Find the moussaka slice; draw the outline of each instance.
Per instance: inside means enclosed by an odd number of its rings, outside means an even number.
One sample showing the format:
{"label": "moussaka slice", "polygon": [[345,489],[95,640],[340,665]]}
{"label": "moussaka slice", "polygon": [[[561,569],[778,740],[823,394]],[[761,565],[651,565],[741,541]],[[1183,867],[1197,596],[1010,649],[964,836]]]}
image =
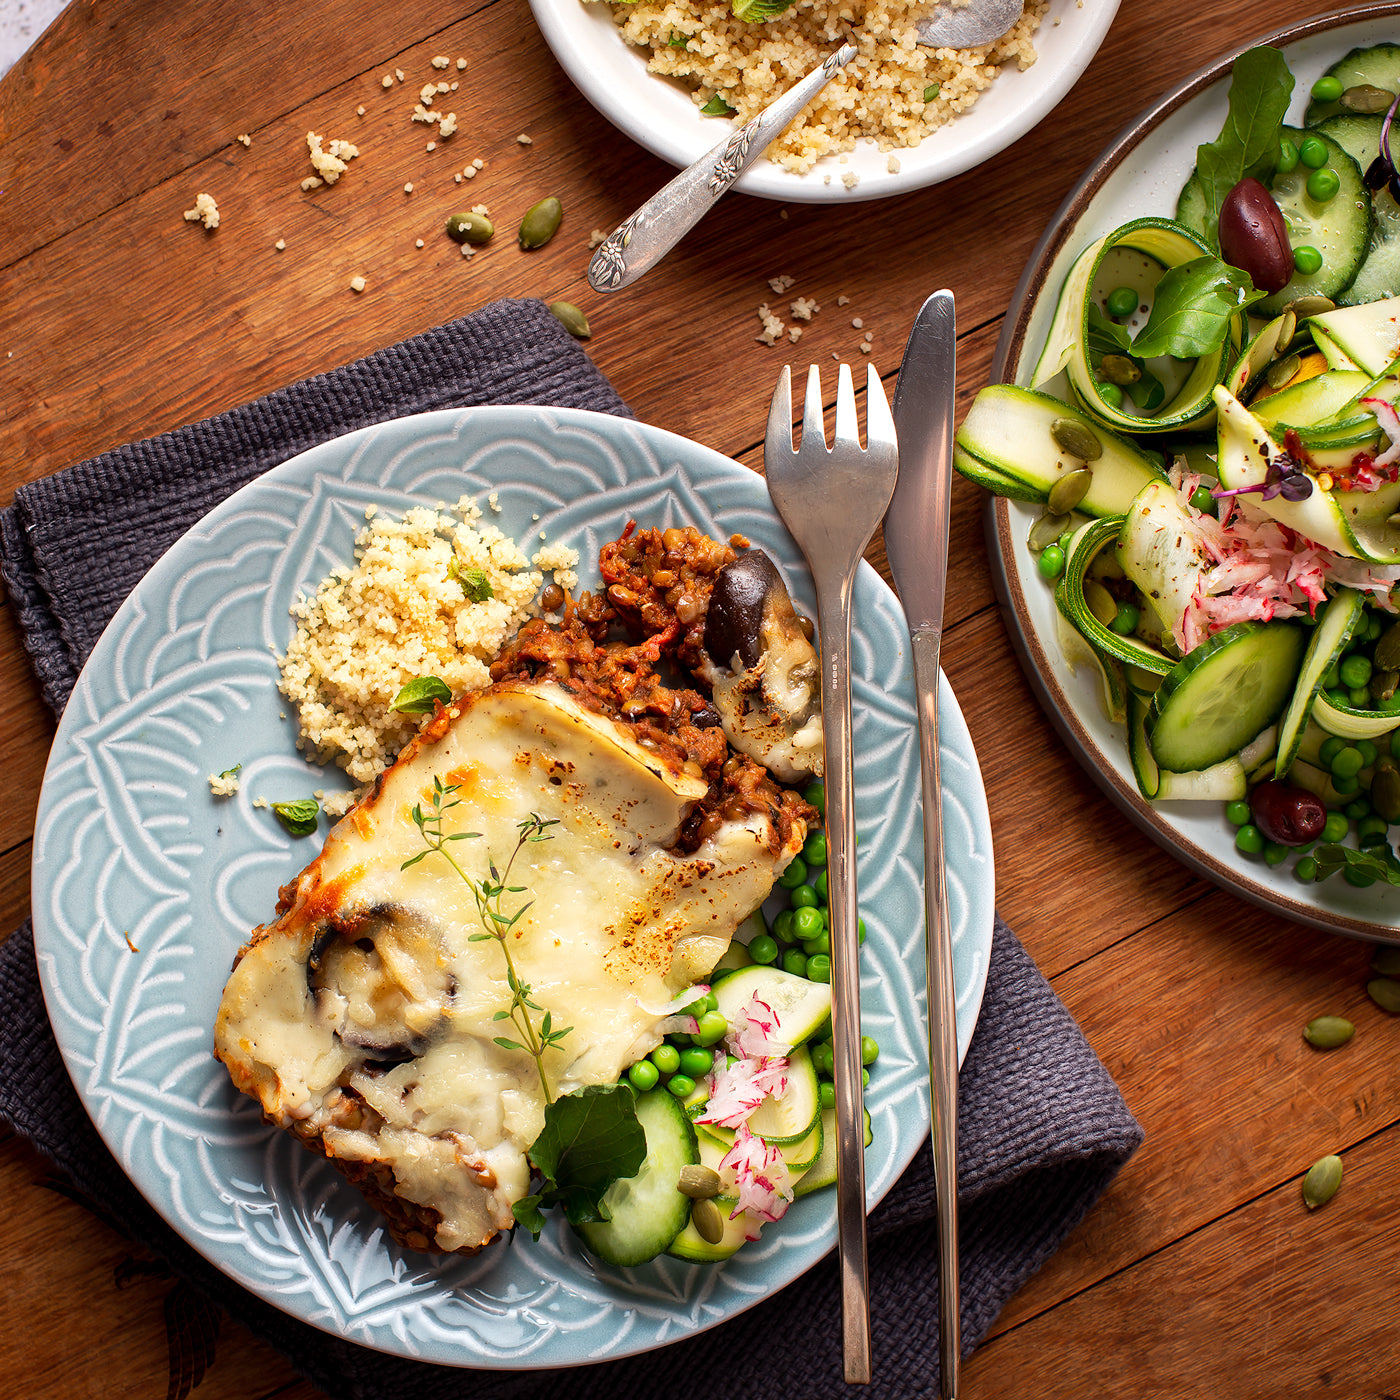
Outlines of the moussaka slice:
{"label": "moussaka slice", "polygon": [[[476,1251],[513,1224],[512,1205],[530,1191],[529,1149],[542,1127],[546,1097],[613,1080],[657,1044],[678,996],[710,973],[740,921],[760,903],[804,839],[807,808],[750,760],[720,750],[702,763],[656,732],[554,681],[502,680],[441,710],[330,834],[321,853],[281,894],[276,920],[254,931],[227,982],[216,1025],[216,1051],[239,1089],[259,1101],[266,1117],[333,1161],[386,1216],[395,1239],[419,1250]],[[512,1014],[520,986],[528,987],[533,1030],[555,1033],[537,1061]]]}

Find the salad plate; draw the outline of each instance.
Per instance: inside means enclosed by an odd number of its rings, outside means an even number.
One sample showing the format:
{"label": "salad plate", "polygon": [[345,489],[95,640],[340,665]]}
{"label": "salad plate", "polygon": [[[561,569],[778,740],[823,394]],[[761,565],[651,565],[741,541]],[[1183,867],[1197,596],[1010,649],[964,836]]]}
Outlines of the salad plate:
{"label": "salad plate", "polygon": [[[820,158],[811,170],[799,174],[763,157],[738,178],[734,190],[791,203],[849,202],[903,194],[948,180],[996,156],[1031,130],[1067,95],[1100,47],[1118,7],[1118,0],[1052,0],[1033,39],[1038,58],[1025,72],[1009,63],[970,110],[926,137],[919,146],[883,151],[866,138],[845,159],[834,154]],[[703,116],[683,83],[648,71],[646,51],[625,41],[605,0],[529,0],[535,21],[554,55],[571,80],[600,113],[641,146],[678,167],[686,167],[717,145],[735,127],[724,119]],[[844,185],[842,175],[859,177],[853,189]],[[890,170],[890,154],[897,156],[897,170]]]}
{"label": "salad plate", "polygon": [[[372,1348],[437,1363],[498,1369],[550,1368],[628,1355],[680,1339],[738,1314],[809,1269],[835,1244],[834,1197],[814,1192],[721,1267],[663,1258],[627,1271],[594,1264],[557,1218],[536,1243],[526,1235],[472,1257],[422,1255],[396,1247],[359,1193],[323,1160],[265,1123],[212,1056],[214,1015],[235,953],[326,835],[296,841],[262,805],[345,785],[338,770],[313,769],[295,748],[295,722],[277,688],[277,656],[291,637],[290,605],[336,565],[347,565],[365,514],[476,499],[486,518],[532,552],[541,538],[579,550],[581,587],[596,581],[597,550],[627,525],[693,525],[723,540],[738,532],[778,560],[801,607],[814,608],[812,584],[756,473],[697,444],[629,420],[572,410],[505,407],[445,411],[392,421],[328,442],[284,463],[213,510],[159,561],[118,611],[84,669],[58,729],[40,799],[33,868],[34,929],[43,994],[69,1074],[110,1151],[157,1211],[195,1248],[255,1295],[310,1324]],[[867,1095],[875,1137],[866,1159],[871,1205],[888,1191],[925,1139],[928,1121],[923,979],[920,781],[908,639],[898,601],[866,565],[855,595],[854,682],[861,910],[870,931],[861,962],[865,1028],[883,1047]],[[993,921],[992,843],[985,797],[968,730],[944,681],[941,739],[960,1052],[966,1054],[985,984]],[[241,764],[238,794],[216,799],[207,777]]]}
{"label": "salad plate", "polygon": [[[1141,797],[1130,765],[1124,729],[1108,720],[1087,667],[1074,671],[1058,641],[1054,594],[1040,576],[1026,537],[1039,510],[1004,498],[988,498],[987,536],[995,583],[1011,623],[1013,640],[1028,676],[1056,729],[1108,796],[1146,834],[1201,875],[1263,907],[1314,927],[1375,940],[1400,937],[1400,898],[1391,886],[1353,887],[1338,877],[1319,884],[1301,884],[1286,867],[1273,868],[1236,850],[1221,802],[1148,802]],[[1296,80],[1288,121],[1299,122],[1312,82],[1350,49],[1400,38],[1400,4],[1378,4],[1320,17],[1244,44],[1182,83],[1120,132],[1067,197],[1038,244],[1013,297],[994,357],[992,379],[1029,386],[1069,267],[1089,242],[1144,214],[1172,217],[1181,187],[1195,166],[1197,146],[1216,139],[1225,120],[1231,68],[1238,53],[1259,43],[1281,49]]]}

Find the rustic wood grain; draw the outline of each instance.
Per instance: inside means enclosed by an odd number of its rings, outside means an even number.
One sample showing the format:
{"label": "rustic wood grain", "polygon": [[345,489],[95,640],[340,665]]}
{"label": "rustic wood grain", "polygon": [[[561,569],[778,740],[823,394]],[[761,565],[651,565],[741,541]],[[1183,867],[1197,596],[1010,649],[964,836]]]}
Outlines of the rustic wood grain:
{"label": "rustic wood grain", "polygon": [[[600,119],[552,59],[521,0],[370,6],[339,0],[251,8],[235,0],[75,0],[0,89],[0,497],[77,459],[230,407],[506,296],[564,297],[584,308],[595,330],[588,350],[638,416],[760,468],[767,400],[780,365],[870,357],[892,389],[907,326],[925,295],[946,284],[958,295],[960,409],[987,378],[1002,318],[1035,241],[1093,156],[1132,116],[1202,64],[1270,29],[1321,11],[1308,3],[1127,0],[1089,71],[1042,126],[986,165],[935,188],[881,203],[782,206],[733,194],[638,288],[604,299],[585,284],[589,233],[612,228],[672,173]],[[1369,948],[1288,924],[1206,884],[1127,824],[1059,740],[1017,665],[986,566],[981,493],[955,483],[945,666],[979,753],[997,847],[997,900],[1147,1128],[1147,1142],[1066,1245],[1010,1304],[964,1374],[967,1396],[1077,1400],[1084,1395],[1360,1398],[1399,1394],[1393,1221],[1400,1202],[1400,1025],[1364,995]],[[162,1280],[113,1281],[132,1244],[42,1184],[47,1167],[26,1143],[0,1138],[0,1238],[7,1267],[0,1312],[9,1393],[44,1400],[162,1396],[166,1378]],[[35,803],[53,732],[8,609],[0,613],[0,930],[24,918]],[[216,1363],[196,1394],[216,1400],[311,1400],[316,1395],[265,1342],[226,1322]],[[803,295],[822,305],[797,345],[759,346],[757,306]],[[310,130],[362,147],[337,186],[302,192]],[[428,153],[430,130],[408,120],[420,85],[439,76],[460,84],[439,106],[458,112],[460,130]],[[519,215],[546,192],[564,199],[565,226],[546,250],[526,255],[513,241]],[[480,202],[490,207],[498,238],[470,260],[441,234],[447,214]],[[1315,1157],[1337,1150],[1347,1169],[1338,1198],[1315,1214],[1302,1207],[1298,1180]],[[1301,1026],[1322,1011],[1348,1014],[1359,1028],[1351,1045],[1323,1055],[1301,1041]],[[212,235],[181,218],[201,189],[217,197],[223,222]],[[433,54],[467,57],[466,71],[431,69]],[[486,165],[471,181],[452,179],[475,157]],[[779,273],[795,280],[783,299],[768,284]]]}

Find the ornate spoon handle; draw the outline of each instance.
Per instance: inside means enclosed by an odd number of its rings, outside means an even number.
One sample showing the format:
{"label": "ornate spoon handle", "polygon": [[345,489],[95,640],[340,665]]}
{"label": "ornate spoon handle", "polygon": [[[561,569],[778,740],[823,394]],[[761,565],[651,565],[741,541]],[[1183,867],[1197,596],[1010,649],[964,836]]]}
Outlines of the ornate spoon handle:
{"label": "ornate spoon handle", "polygon": [[847,43],[739,130],[733,132],[700,159],[688,167],[631,215],[597,248],[588,270],[588,282],[598,292],[616,291],[631,284],[672,249],[834,75],[856,55],[856,47]]}

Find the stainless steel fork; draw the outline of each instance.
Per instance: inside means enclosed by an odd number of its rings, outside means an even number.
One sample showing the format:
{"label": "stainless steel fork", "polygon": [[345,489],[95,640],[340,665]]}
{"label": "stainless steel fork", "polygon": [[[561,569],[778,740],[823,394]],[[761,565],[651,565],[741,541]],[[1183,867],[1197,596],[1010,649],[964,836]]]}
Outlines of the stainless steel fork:
{"label": "stainless steel fork", "polygon": [[772,400],[765,444],[765,471],[770,497],[807,560],[816,584],[825,753],[826,823],[833,1005],[832,1017],[837,1130],[839,1259],[842,1288],[844,1373],[848,1383],[869,1383],[871,1372],[864,1160],[864,1122],[860,1038],[857,893],[853,804],[850,662],[851,603],[858,564],[895,491],[898,458],[893,420],[874,365],[867,365],[867,446],[862,449],[850,367],[839,368],[834,446],[826,447],[819,368],[809,367],[800,446],[792,448],[791,367],[784,367]]}

